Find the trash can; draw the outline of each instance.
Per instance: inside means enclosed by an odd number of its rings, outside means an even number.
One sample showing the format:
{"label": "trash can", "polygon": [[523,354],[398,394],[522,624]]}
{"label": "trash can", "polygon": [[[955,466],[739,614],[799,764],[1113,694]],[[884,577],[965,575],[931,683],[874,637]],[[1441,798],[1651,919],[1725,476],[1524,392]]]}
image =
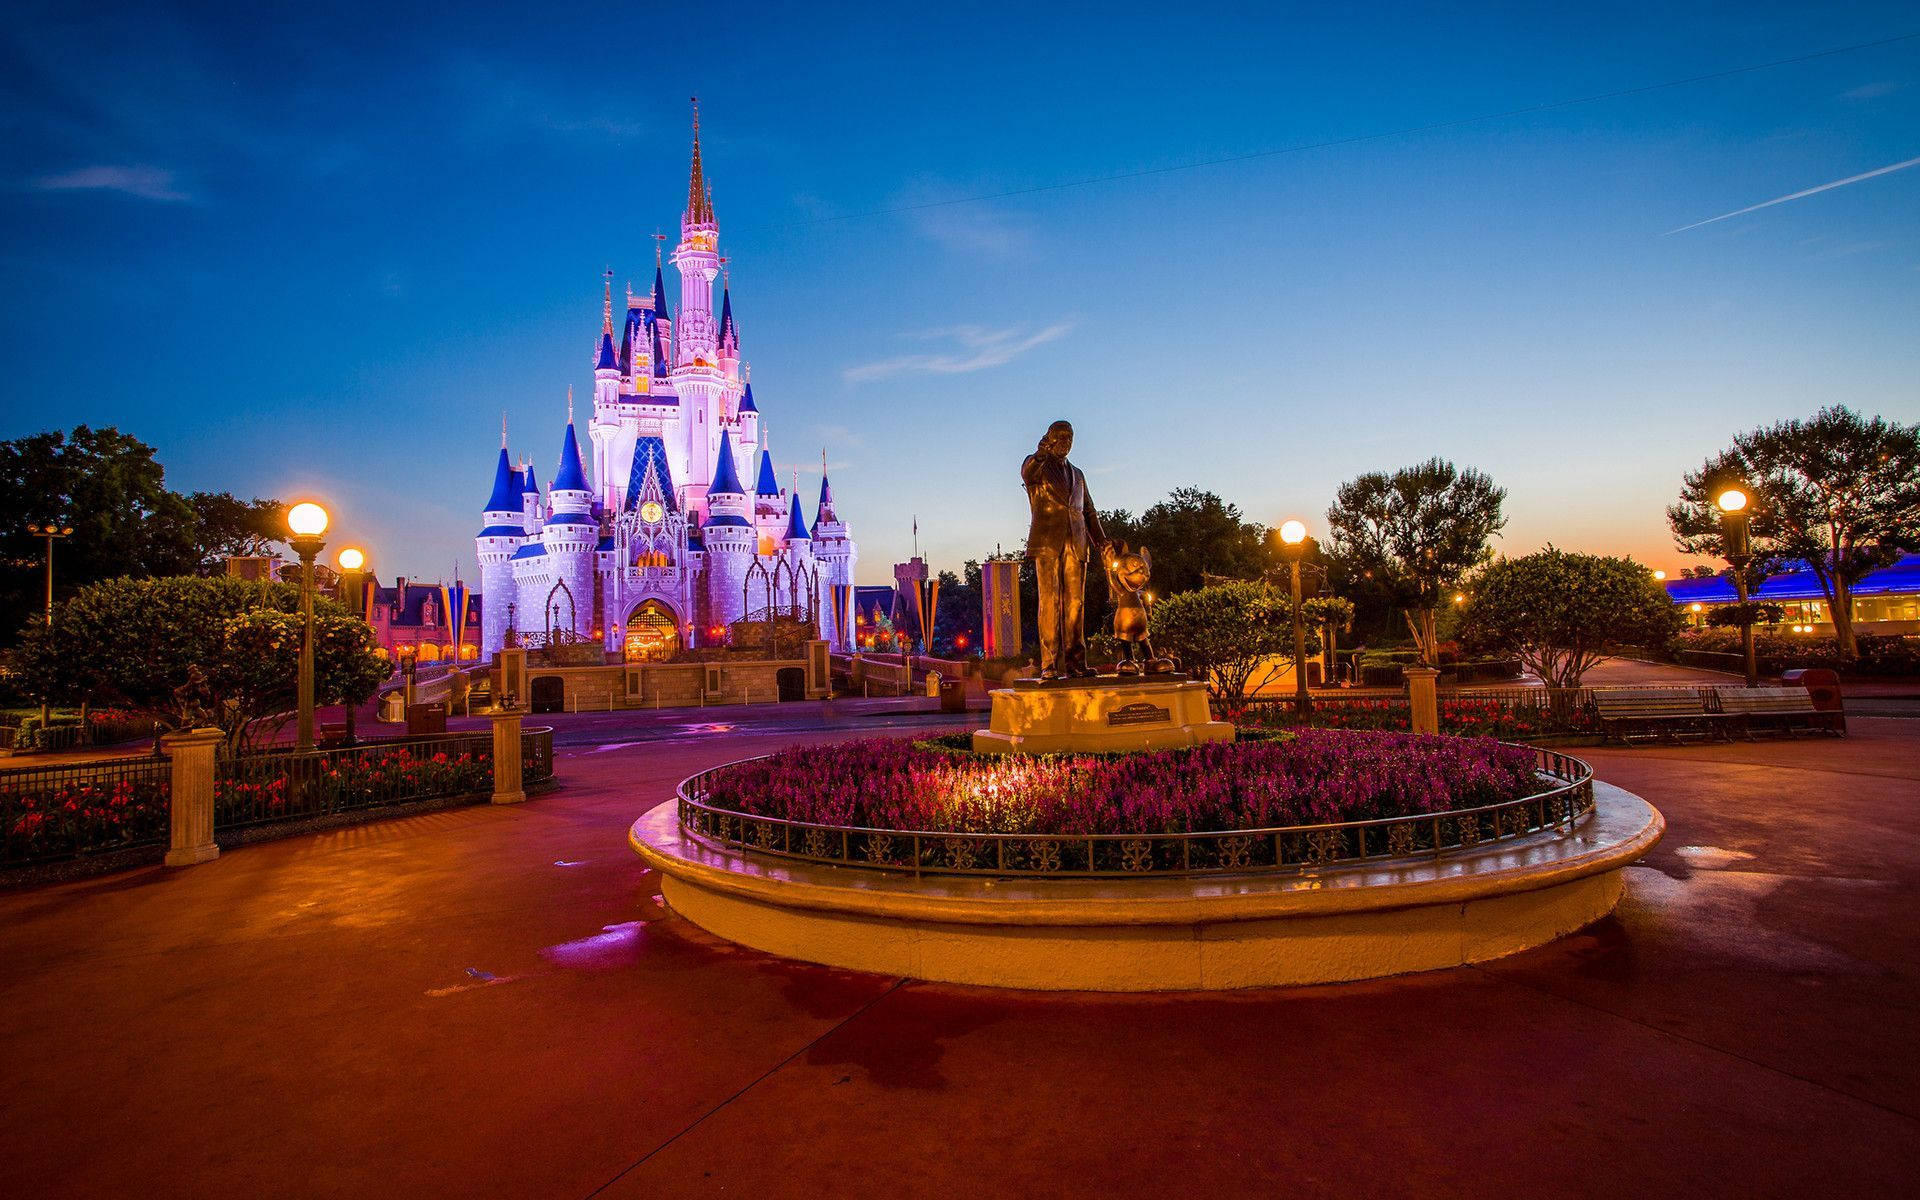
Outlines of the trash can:
{"label": "trash can", "polygon": [[1821,711],[1844,711],[1838,674],[1831,669],[1815,668],[1788,670],[1781,677],[1783,686],[1792,687],[1796,686],[1803,687],[1808,691],[1815,709]]}
{"label": "trash can", "polygon": [[966,711],[966,684],[964,680],[942,681],[939,687],[940,706],[943,713],[961,713]]}

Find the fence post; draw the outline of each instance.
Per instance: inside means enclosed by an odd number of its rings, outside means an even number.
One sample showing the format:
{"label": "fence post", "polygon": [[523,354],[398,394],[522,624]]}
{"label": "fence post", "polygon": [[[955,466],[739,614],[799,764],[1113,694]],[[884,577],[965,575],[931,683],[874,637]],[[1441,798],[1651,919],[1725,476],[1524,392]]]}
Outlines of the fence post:
{"label": "fence post", "polygon": [[492,726],[493,791],[491,799],[492,804],[512,804],[526,800],[522,782],[522,747],[521,736],[522,712],[517,707],[508,709],[496,708],[490,715]]}
{"label": "fence post", "polygon": [[170,806],[171,831],[170,847],[164,861],[167,867],[185,867],[212,860],[220,854],[213,835],[215,753],[225,735],[215,727],[180,731],[164,736],[160,743],[171,757]]}
{"label": "fence post", "polygon": [[1411,731],[1417,733],[1438,733],[1436,681],[1439,671],[1431,667],[1421,666],[1410,666],[1404,669],[1411,711]]}

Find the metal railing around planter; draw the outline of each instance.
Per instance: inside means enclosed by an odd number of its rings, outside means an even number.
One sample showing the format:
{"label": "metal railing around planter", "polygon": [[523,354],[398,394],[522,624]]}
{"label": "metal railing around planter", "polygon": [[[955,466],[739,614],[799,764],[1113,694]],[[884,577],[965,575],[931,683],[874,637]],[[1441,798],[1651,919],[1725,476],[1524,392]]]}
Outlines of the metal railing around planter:
{"label": "metal railing around planter", "polygon": [[542,782],[552,779],[554,773],[553,730],[550,726],[522,730],[522,784]]}
{"label": "metal railing around planter", "polygon": [[1353,862],[1438,854],[1545,831],[1572,832],[1594,809],[1592,770],[1583,761],[1547,750],[1533,749],[1539,776],[1557,783],[1550,790],[1512,802],[1442,813],[1327,824],[1181,834],[1036,835],[917,832],[824,825],[743,814],[704,803],[707,783],[724,765],[685,779],[677,793],[677,817],[684,832],[740,850],[832,865],[930,873],[985,876],[1079,876],[1124,877],[1305,870]]}
{"label": "metal railing around planter", "polygon": [[169,830],[170,761],[162,758],[132,757],[124,759],[0,770],[0,866],[64,859],[166,842]]}

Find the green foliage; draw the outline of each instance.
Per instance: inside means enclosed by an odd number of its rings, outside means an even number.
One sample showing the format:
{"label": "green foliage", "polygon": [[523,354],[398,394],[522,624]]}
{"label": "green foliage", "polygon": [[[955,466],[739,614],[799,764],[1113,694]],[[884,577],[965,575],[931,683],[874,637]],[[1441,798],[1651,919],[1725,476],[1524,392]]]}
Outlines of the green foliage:
{"label": "green foliage", "polygon": [[1506,524],[1500,510],[1506,493],[1484,474],[1437,458],[1392,473],[1370,472],[1343,484],[1327,514],[1333,552],[1347,574],[1359,574],[1371,587],[1381,589],[1402,612],[1424,661],[1435,664],[1438,651],[1437,611],[1454,585],[1491,557],[1490,540]]}
{"label": "green foliage", "polygon": [[[1249,693],[1267,681],[1276,670],[1276,660],[1292,658],[1291,604],[1288,596],[1264,584],[1232,581],[1162,598],[1151,608],[1150,631],[1155,650],[1173,655],[1185,671],[1205,678],[1215,696],[1231,707],[1238,707]],[[1310,623],[1307,630],[1307,652],[1316,653],[1319,647],[1318,626]]]}
{"label": "green foliage", "polygon": [[[1253,580],[1264,578],[1278,566],[1278,556],[1264,525],[1244,519],[1239,509],[1208,490],[1183,486],[1136,518],[1122,509],[1101,513],[1101,522],[1107,537],[1150,550],[1153,563],[1153,591],[1161,597],[1202,588],[1210,577]],[[1105,595],[1104,571],[1089,569],[1089,613],[1103,612]]]}
{"label": "green foliage", "polygon": [[[69,524],[75,532],[53,546],[56,600],[94,582],[121,576],[148,577],[203,573],[217,568],[226,555],[264,553],[282,535],[281,505],[274,501],[244,501],[224,493],[179,494],[168,490],[153,448],[111,427],[95,429],[82,425],[69,432],[51,431],[0,442],[0,612],[17,617],[43,608],[44,542],[26,532],[26,525],[51,521]],[[15,640],[17,620],[0,627],[0,639]]]}
{"label": "green foliage", "polygon": [[1785,618],[1785,610],[1781,605],[1761,603],[1718,605],[1707,612],[1705,617],[1707,626],[1741,628],[1751,624],[1777,625]]}
{"label": "green foliage", "polygon": [[1851,610],[1851,586],[1868,572],[1891,563],[1903,549],[1920,541],[1920,427],[1863,417],[1842,406],[1830,406],[1807,420],[1790,420],[1735,436],[1733,445],[1684,477],[1681,496],[1667,513],[1679,550],[1724,559],[1727,551],[1714,498],[1731,483],[1749,492],[1749,534],[1756,560],[1747,573],[1750,587],[1781,561],[1803,560],[1819,579],[1831,607],[1840,647],[1850,655],[1855,649]]}
{"label": "green foliage", "polygon": [[[217,723],[236,747],[246,739],[253,723],[293,707],[299,647],[298,589],[292,585],[259,583],[229,578],[173,577],[147,580],[115,579],[88,586],[57,607],[51,630],[30,622],[15,655],[17,668],[36,693],[55,702],[113,704],[152,713],[170,727]],[[376,654],[371,629],[330,600],[318,599],[315,612],[315,678],[317,703],[361,703],[372,695],[389,668]]]}
{"label": "green foliage", "polygon": [[1489,563],[1473,580],[1461,622],[1467,644],[1482,651],[1514,655],[1551,687],[1577,688],[1584,673],[1607,656],[1608,648],[1616,645],[1665,646],[1684,620],[1647,568],[1629,559],[1565,552],[1550,547],[1536,553]]}

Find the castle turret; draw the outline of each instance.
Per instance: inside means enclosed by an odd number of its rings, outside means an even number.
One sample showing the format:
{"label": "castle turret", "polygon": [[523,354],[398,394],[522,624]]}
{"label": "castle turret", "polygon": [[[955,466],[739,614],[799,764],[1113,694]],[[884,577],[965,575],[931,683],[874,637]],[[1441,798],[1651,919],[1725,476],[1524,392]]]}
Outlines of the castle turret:
{"label": "castle turret", "polygon": [[761,420],[750,379],[750,364],[744,362],[741,366],[743,389],[736,411],[736,424],[741,442],[752,447],[762,447]]}
{"label": "castle turret", "polygon": [[744,592],[747,569],[757,549],[757,535],[751,515],[753,505],[739,478],[728,433],[722,430],[715,460],[710,466],[711,481],[706,493],[709,513],[701,531],[706,554],[712,614],[716,623],[729,626],[746,615]]}
{"label": "castle turret", "polygon": [[594,562],[599,540],[599,522],[591,515],[592,493],[584,472],[571,411],[563,439],[559,464],[549,494],[551,508],[540,537],[546,551],[549,588],[542,604],[542,627],[589,637],[594,629]]}
{"label": "castle turret", "polygon": [[754,519],[761,553],[769,553],[784,538],[787,522],[786,499],[778,484],[769,450],[762,448],[754,493]]}
{"label": "castle turret", "polygon": [[857,553],[848,528],[839,518],[835,510],[831,485],[825,471],[825,458],[823,453],[823,472],[818,505],[812,531],[812,555],[819,568],[821,625],[826,637],[832,642],[835,649],[846,649],[852,646],[852,618],[849,612],[846,629],[832,630],[832,587],[836,585],[849,587],[853,585]]}
{"label": "castle turret", "polygon": [[497,462],[495,480],[482,517],[482,527],[476,538],[476,554],[480,567],[482,596],[492,598],[482,605],[482,655],[489,656],[504,645],[509,605],[515,593],[510,562],[513,554],[526,541],[525,532],[521,474],[512,466],[503,428],[502,443]]}
{"label": "castle turret", "polygon": [[620,390],[621,365],[613,329],[611,294],[611,270],[606,272],[605,291],[603,302],[603,328],[595,356],[595,406],[597,411],[603,406],[616,404]]}
{"label": "castle turret", "polygon": [[545,502],[532,462],[523,460],[521,468],[523,523],[528,534],[537,534],[546,516]]}
{"label": "castle turret", "polygon": [[734,326],[730,300],[730,286],[723,285],[723,299],[717,339],[719,360],[723,371],[730,380],[737,380],[739,376],[739,340]]}

